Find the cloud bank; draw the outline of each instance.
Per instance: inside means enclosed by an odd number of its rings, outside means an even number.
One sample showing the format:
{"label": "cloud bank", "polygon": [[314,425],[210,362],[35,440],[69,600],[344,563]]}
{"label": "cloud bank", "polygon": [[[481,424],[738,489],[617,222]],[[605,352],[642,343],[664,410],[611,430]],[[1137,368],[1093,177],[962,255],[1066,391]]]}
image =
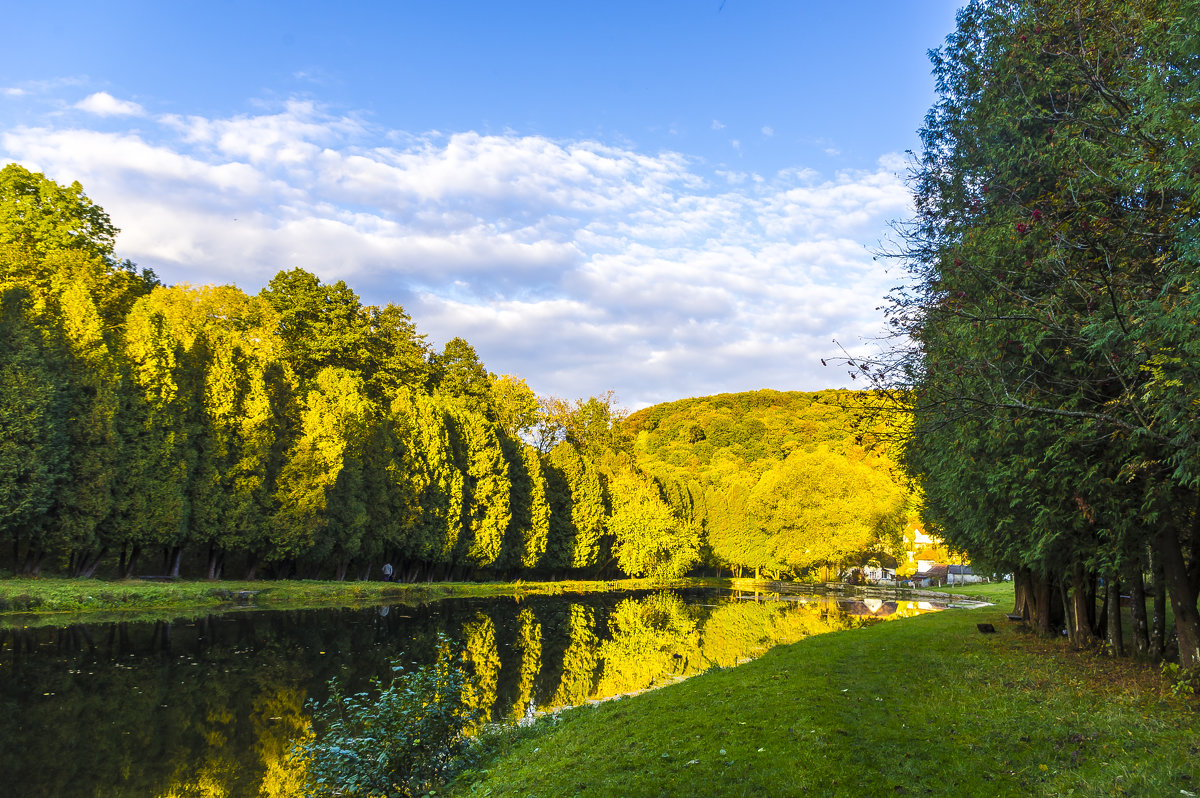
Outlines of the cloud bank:
{"label": "cloud bank", "polygon": [[772,175],[747,175],[670,151],[651,154],[594,140],[558,140],[514,133],[410,132],[378,128],[353,115],[334,115],[311,101],[293,100],[263,113],[220,118],[181,115],[149,116],[141,105],[100,92],[41,122],[0,133],[0,155],[61,181],[79,180],[122,229],[118,254],[155,269],[165,282],[232,283],[254,292],[281,268],[304,267],[328,281],[343,279],[369,303],[402,303],[435,345],[457,335],[470,341],[493,372],[520,374],[539,392],[583,397],[612,388],[629,407],[689,396],[757,388],[812,389],[845,384],[845,374],[820,367],[820,357],[835,351],[834,338],[855,352],[882,327],[878,307],[891,282],[867,249],[882,236],[887,220],[908,215],[901,158],[885,155],[874,169],[824,174],[798,167]]}

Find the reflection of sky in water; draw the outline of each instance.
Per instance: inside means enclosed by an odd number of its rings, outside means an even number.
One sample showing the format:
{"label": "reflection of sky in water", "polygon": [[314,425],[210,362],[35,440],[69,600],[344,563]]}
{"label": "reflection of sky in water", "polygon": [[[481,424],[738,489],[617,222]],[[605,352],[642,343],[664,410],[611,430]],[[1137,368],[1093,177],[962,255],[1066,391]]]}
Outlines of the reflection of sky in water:
{"label": "reflection of sky in water", "polygon": [[324,697],[328,680],[335,676],[351,690],[365,689],[371,678],[388,676],[393,658],[411,666],[434,660],[438,631],[460,642],[478,674],[468,700],[489,709],[493,718],[515,720],[537,712],[635,692],[718,667],[729,667],[760,655],[770,647],[823,632],[854,627],[934,609],[916,602],[768,594],[739,594],[705,590],[448,600],[429,605],[340,610],[242,612],[169,623],[120,623],[0,630],[0,697],[7,711],[0,713],[0,784],[20,784],[24,796],[91,796],[101,791],[115,796],[295,794],[296,775],[286,758],[292,744],[307,728],[306,699]]}

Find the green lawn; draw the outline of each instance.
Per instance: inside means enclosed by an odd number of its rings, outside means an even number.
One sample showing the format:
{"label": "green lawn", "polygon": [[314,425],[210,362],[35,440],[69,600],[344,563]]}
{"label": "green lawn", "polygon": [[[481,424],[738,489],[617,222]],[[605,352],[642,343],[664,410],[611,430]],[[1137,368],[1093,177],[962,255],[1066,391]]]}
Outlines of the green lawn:
{"label": "green lawn", "polygon": [[1011,611],[1014,600],[1014,584],[1010,581],[1000,581],[1002,582],[979,583],[967,585],[959,585],[930,588],[925,588],[924,590],[983,600],[1000,605],[1007,605],[1006,612]]}
{"label": "green lawn", "polygon": [[[1039,639],[1003,616],[1011,607],[1000,605],[973,610],[951,610],[858,630],[821,635],[777,649],[742,667],[709,673],[651,693],[567,711],[527,732],[493,737],[477,770],[461,775],[446,793],[461,796],[854,796],[877,795],[988,796],[1177,796],[1200,793],[1200,707],[1195,698],[1175,697],[1156,669],[1067,649],[1063,641]],[[983,621],[995,625],[996,634],[982,634],[975,626]]]}

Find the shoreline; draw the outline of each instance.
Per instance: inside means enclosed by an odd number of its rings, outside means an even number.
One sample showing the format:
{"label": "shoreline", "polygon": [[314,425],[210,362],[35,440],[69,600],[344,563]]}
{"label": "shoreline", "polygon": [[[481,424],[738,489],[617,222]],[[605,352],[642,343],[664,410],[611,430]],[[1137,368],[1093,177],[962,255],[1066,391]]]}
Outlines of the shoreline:
{"label": "shoreline", "polygon": [[822,583],[785,582],[705,577],[664,581],[645,579],[484,582],[334,582],[311,580],[248,581],[159,581],[137,580],[111,581],[48,577],[11,577],[0,580],[0,628],[55,625],[115,620],[159,620],[227,612],[374,605],[383,603],[412,604],[455,598],[546,595],[663,589],[711,588],[779,594],[828,595],[946,603],[949,597],[962,597],[963,601],[950,601],[956,606],[980,606],[987,596],[964,593]]}

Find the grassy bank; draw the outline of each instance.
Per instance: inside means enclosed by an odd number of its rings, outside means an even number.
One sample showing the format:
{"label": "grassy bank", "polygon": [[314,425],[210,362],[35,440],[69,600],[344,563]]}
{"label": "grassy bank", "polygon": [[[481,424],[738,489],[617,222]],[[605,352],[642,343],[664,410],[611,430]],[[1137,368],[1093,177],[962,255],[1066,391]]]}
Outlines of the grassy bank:
{"label": "grassy bank", "polygon": [[[971,611],[952,610],[858,630],[822,635],[770,651],[760,659],[737,668],[709,673],[652,693],[563,712],[520,735],[494,738],[476,770],[462,775],[447,792],[460,796],[681,796],[842,795],[1133,796],[1200,795],[1200,707],[1195,699],[1175,696],[1157,670],[1087,652],[1072,652],[1059,640],[1040,639],[1003,617],[1009,607],[999,605]],[[998,633],[982,634],[975,624],[993,623]]]}
{"label": "grassy bank", "polygon": [[417,603],[452,597],[554,594],[718,584],[717,580],[681,580],[671,583],[649,580],[453,583],[420,583],[412,584],[346,581],[177,581],[163,582],[136,580],[114,581],[50,578],[12,578],[0,580],[0,623],[28,620],[31,616],[110,614],[114,612],[157,613],[170,610],[193,613],[219,610],[249,604],[261,608],[283,608],[365,604],[386,602]]}
{"label": "grassy bank", "polygon": [[1011,611],[1014,600],[1014,586],[1012,582],[1002,582],[997,582],[924,588],[924,591],[940,593],[968,599],[984,600],[999,605],[1007,605],[1005,611]]}

